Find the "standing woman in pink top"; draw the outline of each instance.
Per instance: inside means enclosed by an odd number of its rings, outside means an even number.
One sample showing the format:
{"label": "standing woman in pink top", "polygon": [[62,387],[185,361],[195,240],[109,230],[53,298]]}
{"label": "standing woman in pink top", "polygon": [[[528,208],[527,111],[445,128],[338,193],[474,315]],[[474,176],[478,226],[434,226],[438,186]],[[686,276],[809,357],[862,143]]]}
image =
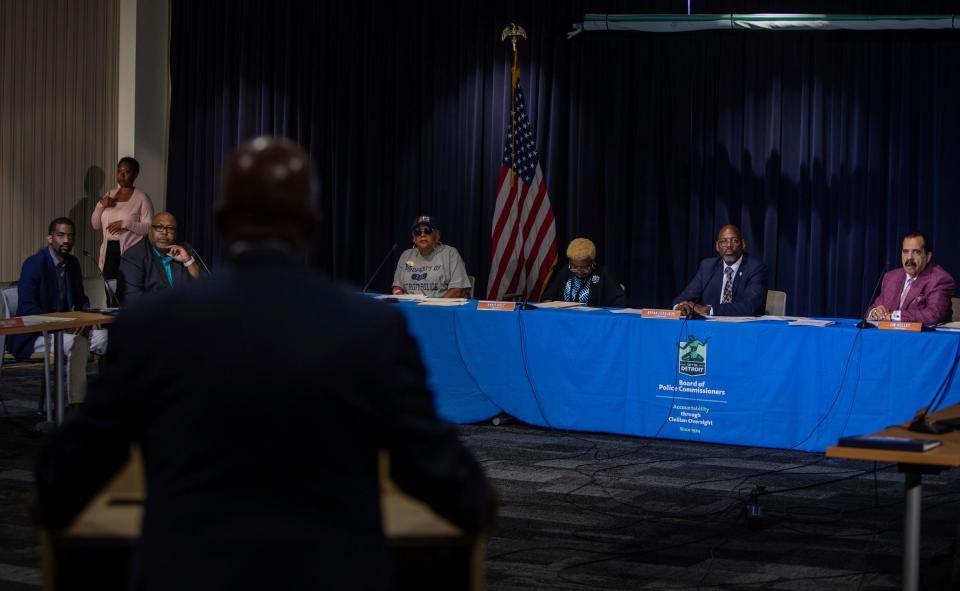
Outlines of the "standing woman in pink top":
{"label": "standing woman in pink top", "polygon": [[99,264],[105,279],[117,279],[122,254],[129,248],[139,242],[148,232],[153,215],[153,205],[149,195],[134,187],[134,182],[140,171],[139,161],[131,157],[122,157],[117,164],[116,173],[117,188],[110,191],[99,200],[91,217],[92,227],[96,230],[103,230],[103,239],[99,254]]}

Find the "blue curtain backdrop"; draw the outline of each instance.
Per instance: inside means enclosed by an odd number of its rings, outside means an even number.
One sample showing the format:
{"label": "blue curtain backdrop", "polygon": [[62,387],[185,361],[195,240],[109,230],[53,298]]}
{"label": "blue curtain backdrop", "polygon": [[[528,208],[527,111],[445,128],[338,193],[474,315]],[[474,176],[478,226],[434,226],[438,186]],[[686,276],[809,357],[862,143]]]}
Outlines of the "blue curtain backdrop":
{"label": "blue curtain backdrop", "polygon": [[[709,32],[684,34],[584,33],[568,41],[566,34],[585,12],[638,12],[635,3],[539,0],[525,3],[483,0],[337,3],[173,0],[171,52],[172,100],[169,148],[168,202],[187,238],[218,262],[224,250],[211,221],[222,159],[238,142],[265,133],[288,136],[304,145],[313,157],[323,218],[310,257],[322,271],[362,285],[395,241],[406,248],[409,222],[422,211],[439,217],[444,241],[459,248],[482,294],[489,269],[491,217],[508,113],[510,52],[498,35],[509,21],[525,26],[530,40],[521,43],[522,81],[555,214],[561,253],[571,237],[588,236],[598,244],[600,260],[623,280],[633,306],[666,307],[692,275],[699,260],[712,254],[716,230],[727,222],[741,225],[750,250],[770,267],[770,287],[788,292],[787,313],[854,317],[863,308],[884,264],[899,265],[899,236],[913,227],[929,233],[939,263],[960,277],[957,222],[960,213],[960,31]],[[699,12],[876,12],[877,2],[716,3]],[[885,12],[950,13],[938,3],[886,3]],[[685,2],[642,3],[645,12],[685,12]],[[387,289],[400,248],[373,283],[374,289]]]}

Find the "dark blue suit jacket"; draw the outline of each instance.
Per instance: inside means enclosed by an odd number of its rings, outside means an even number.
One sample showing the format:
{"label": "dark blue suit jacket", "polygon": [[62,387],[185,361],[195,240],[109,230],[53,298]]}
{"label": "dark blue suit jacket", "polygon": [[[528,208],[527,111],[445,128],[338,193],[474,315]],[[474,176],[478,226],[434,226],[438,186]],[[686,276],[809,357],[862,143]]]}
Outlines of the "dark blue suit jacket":
{"label": "dark blue suit jacket", "polygon": [[228,268],[206,279],[156,293],[123,309],[112,326],[105,368],[91,388],[83,408],[52,434],[38,460],[37,481],[41,522],[48,526],[65,526],[125,461],[132,441],[143,449],[147,488],[146,506],[131,588],[142,590],[269,589],[278,586],[291,589],[384,589],[390,587],[389,557],[381,526],[378,450],[389,450],[392,479],[401,487],[468,531],[474,531],[487,519],[487,483],[479,466],[459,440],[456,429],[438,419],[417,348],[400,313],[387,305],[346,291],[276,250],[244,251]]}
{"label": "dark blue suit jacket", "polygon": [[[124,305],[129,305],[134,301],[147,294],[153,293],[171,288],[160,258],[156,253],[149,240],[145,238],[124,252],[121,260],[117,285],[118,300]],[[174,286],[179,287],[193,280],[187,268],[180,262],[175,261],[171,262],[171,273],[173,277]],[[193,252],[193,248],[189,243],[181,242],[179,244],[189,252]]]}
{"label": "dark blue suit jacket", "polygon": [[726,304],[720,303],[723,280],[723,262],[721,257],[712,257],[702,261],[694,277],[681,294],[674,299],[673,304],[688,300],[704,305],[712,306],[714,315],[721,316],[759,316],[765,313],[768,272],[764,262],[744,252],[742,262],[734,281],[733,302]]}
{"label": "dark blue suit jacket", "polygon": [[[66,266],[67,304],[66,308],[61,307],[60,302],[56,269],[49,247],[45,246],[27,259],[23,264],[18,284],[18,307],[15,314],[19,316],[89,309],[89,301],[84,292],[81,266],[77,258],[68,254],[64,256]],[[7,350],[18,359],[28,358],[33,352],[35,340],[41,333],[31,333],[8,337]]]}

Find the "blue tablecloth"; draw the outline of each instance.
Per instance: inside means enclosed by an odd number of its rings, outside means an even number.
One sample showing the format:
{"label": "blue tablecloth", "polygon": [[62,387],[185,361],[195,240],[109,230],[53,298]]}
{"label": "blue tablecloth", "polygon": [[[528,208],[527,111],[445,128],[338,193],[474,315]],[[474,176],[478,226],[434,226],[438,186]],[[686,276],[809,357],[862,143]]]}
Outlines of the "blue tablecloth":
{"label": "blue tablecloth", "polygon": [[960,381],[951,379],[960,350],[960,334],[943,332],[917,333],[855,329],[855,321],[841,320],[828,327],[789,326],[786,322],[770,321],[743,323],[659,320],[605,311],[543,310],[505,312],[476,310],[476,301],[457,307],[432,307],[403,302],[398,304],[421,348],[440,415],[455,423],[483,421],[503,411],[528,423],[543,427],[745,445],[820,451],[844,435],[868,433],[909,419],[917,409],[929,405],[939,389],[946,389],[942,407],[960,401]]}

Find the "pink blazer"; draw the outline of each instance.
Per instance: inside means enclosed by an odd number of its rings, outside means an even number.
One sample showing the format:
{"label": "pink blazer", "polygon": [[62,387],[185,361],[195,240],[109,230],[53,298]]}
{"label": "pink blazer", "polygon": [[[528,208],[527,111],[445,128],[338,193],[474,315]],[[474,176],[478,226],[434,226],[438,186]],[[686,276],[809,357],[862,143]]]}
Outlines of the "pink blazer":
{"label": "pink blazer", "polygon": [[910,322],[920,322],[924,324],[936,324],[950,321],[952,316],[952,307],[951,298],[954,294],[955,286],[952,276],[937,264],[930,263],[913,282],[904,300],[904,307],[900,308],[900,296],[907,274],[902,268],[889,271],[883,276],[881,292],[869,309],[882,304],[890,311],[901,310],[901,321]]}
{"label": "pink blazer", "polygon": [[[146,193],[135,188],[133,194],[127,202],[119,203],[109,208],[104,208],[98,201],[91,217],[91,224],[94,229],[103,231],[103,240],[100,247],[98,263],[102,270],[103,267],[108,240],[118,240],[121,254],[141,240],[148,232],[152,218],[154,214],[152,201]],[[128,230],[116,236],[111,235],[106,231],[107,225],[118,220],[122,221],[122,227]],[[115,195],[119,189],[115,188],[107,193],[111,196]]]}

